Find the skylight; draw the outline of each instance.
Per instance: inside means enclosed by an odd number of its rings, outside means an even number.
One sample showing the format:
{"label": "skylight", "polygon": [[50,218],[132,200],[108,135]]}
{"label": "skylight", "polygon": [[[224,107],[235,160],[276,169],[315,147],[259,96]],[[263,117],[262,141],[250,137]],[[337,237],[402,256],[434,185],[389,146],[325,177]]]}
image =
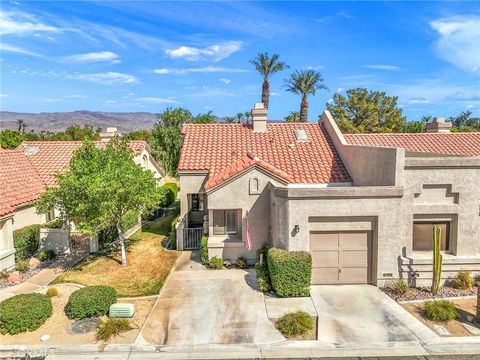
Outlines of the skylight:
{"label": "skylight", "polygon": [[308,136],[305,130],[301,129],[296,129],[295,131],[294,129],[296,140],[299,142],[303,142],[308,141]]}

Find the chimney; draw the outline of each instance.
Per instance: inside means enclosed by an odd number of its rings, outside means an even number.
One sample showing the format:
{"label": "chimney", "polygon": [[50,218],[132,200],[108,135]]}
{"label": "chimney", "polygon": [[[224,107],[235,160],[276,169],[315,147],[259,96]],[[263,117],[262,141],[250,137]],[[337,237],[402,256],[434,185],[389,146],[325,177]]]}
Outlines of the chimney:
{"label": "chimney", "polygon": [[100,137],[101,141],[108,141],[114,138],[116,135],[121,136],[123,135],[119,132],[118,132],[116,127],[107,127],[105,131],[100,132]]}
{"label": "chimney", "polygon": [[431,123],[427,123],[426,126],[426,131],[429,133],[437,133],[441,132],[442,133],[446,132],[450,132],[450,128],[452,127],[452,123],[449,121],[445,121],[445,118],[435,117],[433,119]]}
{"label": "chimney", "polygon": [[252,111],[252,116],[253,132],[260,132],[262,133],[267,132],[267,115],[268,111],[265,107],[263,103],[256,103],[253,108]]}

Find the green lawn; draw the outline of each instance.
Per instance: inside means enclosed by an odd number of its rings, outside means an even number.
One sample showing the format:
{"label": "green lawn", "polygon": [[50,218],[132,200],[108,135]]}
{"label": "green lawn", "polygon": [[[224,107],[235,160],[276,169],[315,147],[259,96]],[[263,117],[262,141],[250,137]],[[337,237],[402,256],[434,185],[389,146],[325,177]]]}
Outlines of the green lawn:
{"label": "green lawn", "polygon": [[164,249],[161,244],[169,230],[173,217],[169,216],[162,219],[151,222],[131,236],[127,241],[127,267],[121,267],[120,251],[114,251],[104,254],[93,254],[88,256],[76,265],[66,271],[54,280],[51,284],[66,283],[76,283],[84,285],[107,285],[116,289],[119,297],[142,296],[158,294],[178,255],[177,251],[169,251]]}

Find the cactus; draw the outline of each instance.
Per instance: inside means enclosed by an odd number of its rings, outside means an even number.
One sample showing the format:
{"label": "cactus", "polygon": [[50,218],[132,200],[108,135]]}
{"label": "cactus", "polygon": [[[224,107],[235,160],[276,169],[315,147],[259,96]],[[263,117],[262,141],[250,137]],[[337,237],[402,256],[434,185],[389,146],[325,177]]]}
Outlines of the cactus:
{"label": "cactus", "polygon": [[440,252],[441,248],[441,228],[438,226],[434,226],[433,229],[433,269],[432,284],[431,291],[433,295],[437,295],[439,290],[442,268],[442,262],[443,258]]}

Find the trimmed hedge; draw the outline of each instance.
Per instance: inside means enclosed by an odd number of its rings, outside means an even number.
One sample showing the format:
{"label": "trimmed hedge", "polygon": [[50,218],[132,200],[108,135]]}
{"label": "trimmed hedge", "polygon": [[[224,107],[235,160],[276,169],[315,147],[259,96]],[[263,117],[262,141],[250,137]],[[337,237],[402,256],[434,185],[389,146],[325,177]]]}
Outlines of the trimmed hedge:
{"label": "trimmed hedge", "polygon": [[114,288],[107,286],[100,285],[98,286],[88,286],[77,290],[72,293],[65,308],[65,313],[69,318],[78,320],[95,316],[101,316],[107,314],[110,306],[116,302],[117,298],[116,290]]}
{"label": "trimmed hedge", "polygon": [[208,251],[207,243],[208,245],[208,237],[206,236],[202,236],[200,243],[201,261],[202,264],[206,266],[210,265],[209,264]]}
{"label": "trimmed hedge", "polygon": [[36,224],[17,229],[13,233],[14,246],[16,251],[15,255],[17,259],[26,259],[34,255],[38,249],[39,245],[40,233],[40,228],[44,225]]}
{"label": "trimmed hedge", "polygon": [[167,183],[162,186],[163,187],[168,189],[172,192],[173,196],[172,202],[168,205],[170,205],[176,201],[178,193],[178,187],[176,183]]}
{"label": "trimmed hedge", "polygon": [[0,333],[13,335],[27,331],[34,331],[44,324],[47,319],[51,316],[53,311],[51,299],[46,295],[35,293],[23,294],[12,297],[0,303]]}
{"label": "trimmed hedge", "polygon": [[267,262],[261,263],[263,264],[257,263],[255,266],[257,278],[258,283],[260,291],[264,292],[268,292],[272,290],[271,283],[268,271],[268,267]]}
{"label": "trimmed hedge", "polygon": [[312,261],[310,253],[303,251],[288,251],[276,248],[271,248],[268,252],[268,267],[271,283],[273,289],[279,297],[298,297],[309,296],[312,267]]}

